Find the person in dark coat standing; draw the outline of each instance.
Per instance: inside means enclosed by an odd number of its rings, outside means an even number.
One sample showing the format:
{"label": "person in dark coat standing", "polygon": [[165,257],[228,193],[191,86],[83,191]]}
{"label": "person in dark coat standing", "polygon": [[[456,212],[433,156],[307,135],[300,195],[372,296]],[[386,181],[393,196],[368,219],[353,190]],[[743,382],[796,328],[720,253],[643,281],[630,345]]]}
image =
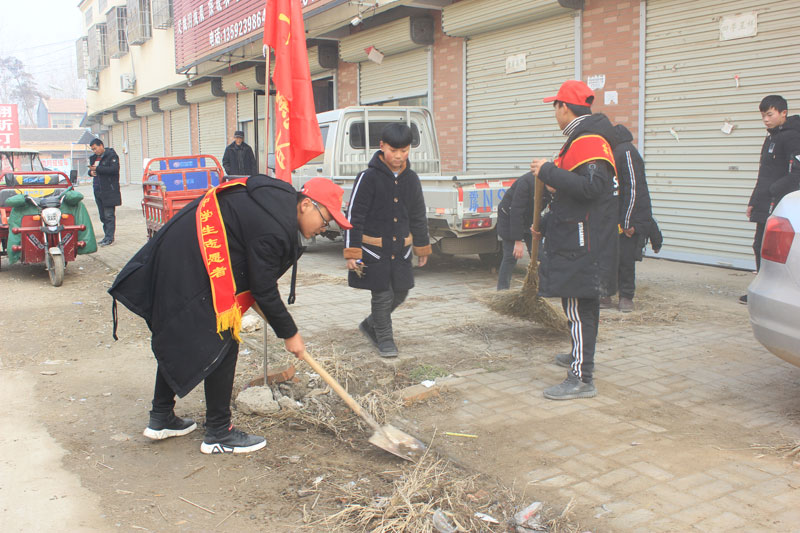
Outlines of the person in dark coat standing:
{"label": "person in dark coat standing", "polygon": [[[762,99],[759,106],[763,122],[767,129],[767,135],[762,147],[757,181],[751,195],[746,211],[746,215],[750,221],[756,223],[756,228],[753,243],[753,248],[757,270],[760,269],[762,241],[767,219],[778,196],[782,197],[793,189],[794,178],[791,174],[792,157],[800,152],[800,115],[788,116],[788,103],[781,95],[769,95]],[[742,304],[747,304],[747,295],[742,295],[739,300]]]}
{"label": "person in dark coat standing", "polygon": [[533,219],[534,188],[535,180],[533,174],[529,172],[517,179],[505,193],[498,206],[496,230],[502,246],[502,259],[498,273],[497,290],[509,290],[513,270],[518,260],[522,258],[524,245],[530,253],[532,245],[532,235],[530,229]]}
{"label": "person in dark coat standing", "polygon": [[104,237],[98,244],[103,247],[112,244],[115,237],[115,207],[121,205],[120,179],[119,174],[120,167],[119,158],[113,148],[105,148],[102,140],[96,138],[90,142],[90,148],[93,153],[89,160],[89,175],[93,177],[93,191],[104,233]]}
{"label": "person in dark coat standing", "polygon": [[619,239],[619,296],[618,309],[622,312],[630,312],[634,310],[635,278],[635,263],[643,258],[643,248],[653,222],[650,196],[646,180],[644,161],[633,143],[633,135],[624,125],[619,124],[614,127],[616,142],[613,151],[620,190],[620,198],[619,227],[621,231]]}
{"label": "person in dark coat standing", "polygon": [[222,164],[227,175],[238,176],[250,176],[257,173],[257,168],[254,153],[251,147],[244,142],[244,132],[238,129],[234,134],[234,141],[226,147],[223,158]]}
{"label": "person in dark coat standing", "polygon": [[345,245],[344,254],[349,272],[348,281],[351,287],[371,290],[371,314],[359,324],[359,328],[377,348],[381,357],[396,357],[399,352],[394,341],[391,314],[405,299],[414,282],[411,258],[412,252],[419,257],[418,265],[423,268],[431,252],[427,224],[427,214],[419,177],[411,168],[408,160],[413,134],[407,124],[393,123],[386,126],[382,131],[379,151],[374,154],[367,169],[359,174],[355,181],[347,212],[352,228],[345,232]]}
{"label": "person in dark coat standing", "polygon": [[[175,395],[183,397],[203,380],[206,400],[206,432],[201,448],[202,453],[245,453],[264,448],[265,438],[244,433],[231,425],[230,402],[238,352],[241,315],[254,303],[290,352],[301,358],[305,351],[304,341],[279,295],[278,280],[290,267],[295,267],[301,253],[298,232],[308,239],[320,233],[334,220],[344,229],[350,226],[341,211],[343,190],[325,178],[311,178],[299,193],[289,184],[263,175],[248,178],[230,181],[214,188],[182,209],[141,248],[121,271],[108,292],[114,297],[114,334],[116,339],[116,300],[144,319],[152,333],[151,346],[158,363],[152,409],[144,435],[155,440],[184,435],[196,429],[195,421],[174,415]],[[289,303],[293,303],[295,274],[293,269]]]}
{"label": "person in dark coat standing", "polygon": [[617,284],[619,191],[610,141],[614,140],[612,124],[603,114],[591,114],[591,105],[594,99],[594,92],[582,81],[570,80],[563,83],[556,96],[545,98],[543,102],[553,102],[555,118],[567,139],[554,163],[543,159],[531,161],[531,172],[545,184],[548,191],[553,194],[545,227],[544,251],[539,270],[540,279],[539,294],[544,297],[560,297],[569,323],[572,340],[572,353],[556,356],[556,363],[569,368],[566,381],[543,391],[546,398],[556,400],[594,397],[597,391],[593,381],[594,357],[599,318],[599,298],[616,293]]}

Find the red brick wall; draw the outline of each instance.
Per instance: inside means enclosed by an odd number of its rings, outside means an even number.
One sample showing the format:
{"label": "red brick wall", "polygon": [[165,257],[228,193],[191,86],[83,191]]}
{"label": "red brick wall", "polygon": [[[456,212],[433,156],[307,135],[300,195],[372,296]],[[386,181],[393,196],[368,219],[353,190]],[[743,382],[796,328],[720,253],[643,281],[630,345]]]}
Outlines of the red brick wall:
{"label": "red brick wall", "polygon": [[437,12],[435,23],[435,36],[433,48],[433,101],[431,106],[434,117],[440,151],[442,173],[454,173],[463,171],[464,160],[463,141],[463,104],[464,100],[463,87],[463,39],[450,37],[443,34],[441,23],[441,14]]}
{"label": "red brick wall", "polygon": [[[586,0],[583,15],[582,39],[583,43],[582,72],[584,82],[592,75],[606,75],[605,88],[597,90],[593,111],[605,113],[612,122],[624,124],[633,134],[635,144],[639,145],[638,119],[639,81],[639,31],[640,1],[636,0],[617,1],[609,0]],[[604,105],[604,95],[605,91],[618,91],[618,104]]]}
{"label": "red brick wall", "polygon": [[232,141],[234,132],[236,131],[237,121],[237,95],[234,93],[230,94],[226,94],[226,101],[225,105],[226,111],[226,139],[230,142]]}
{"label": "red brick wall", "polygon": [[357,99],[358,93],[357,87],[358,81],[358,65],[355,63],[348,63],[339,61],[337,77],[337,107],[340,108],[359,104]]}
{"label": "red brick wall", "polygon": [[192,103],[190,105],[190,133],[192,154],[199,154],[199,134],[198,111],[198,104]]}

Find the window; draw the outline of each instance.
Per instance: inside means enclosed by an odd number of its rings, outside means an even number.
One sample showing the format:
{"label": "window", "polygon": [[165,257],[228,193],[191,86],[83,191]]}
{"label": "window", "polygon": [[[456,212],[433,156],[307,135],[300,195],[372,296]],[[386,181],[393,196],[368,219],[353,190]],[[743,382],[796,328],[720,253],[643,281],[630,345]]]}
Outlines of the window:
{"label": "window", "polygon": [[88,29],[87,45],[89,60],[89,68],[98,71],[108,67],[109,64],[106,37],[106,23],[100,23],[92,26]]}
{"label": "window", "polygon": [[85,36],[80,38],[76,42],[76,55],[77,77],[79,79],[86,79],[86,72],[88,68],[88,49],[87,44],[88,38]]}
{"label": "window", "polygon": [[127,4],[128,26],[127,31],[128,43],[131,45],[141,45],[152,37],[151,10],[150,0],[127,0]]}
{"label": "window", "polygon": [[[355,149],[361,149],[365,148],[365,131],[364,122],[355,121],[350,124],[349,129],[350,146]],[[380,139],[383,128],[392,122],[388,122],[369,121],[369,148],[378,150],[380,144]],[[412,122],[410,126],[412,131],[412,147],[418,147],[420,143],[420,135],[416,124]]]}
{"label": "window", "polygon": [[111,58],[118,58],[124,55],[128,52],[127,32],[127,10],[125,6],[112,7],[107,16],[108,44],[109,54]]}
{"label": "window", "polygon": [[84,15],[85,17],[85,26],[90,26],[92,22],[93,16],[93,6],[89,5],[87,10]]}
{"label": "window", "polygon": [[[327,142],[327,138],[330,126],[328,124],[320,125],[320,129],[322,137],[322,142],[324,148]],[[307,164],[318,163],[322,163],[324,160],[324,152],[308,162]]]}
{"label": "window", "polygon": [[105,12],[107,5],[107,0],[98,0],[98,10],[101,14],[104,12]]}
{"label": "window", "polygon": [[167,29],[172,26],[173,18],[173,0],[152,0],[152,19],[153,27],[159,29]]}

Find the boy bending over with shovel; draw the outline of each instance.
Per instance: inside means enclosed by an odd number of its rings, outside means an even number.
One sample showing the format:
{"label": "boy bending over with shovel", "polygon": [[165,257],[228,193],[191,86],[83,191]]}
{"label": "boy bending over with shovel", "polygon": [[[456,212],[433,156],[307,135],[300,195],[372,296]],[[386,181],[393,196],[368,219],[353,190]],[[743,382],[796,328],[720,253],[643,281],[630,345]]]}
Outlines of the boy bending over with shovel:
{"label": "boy bending over with shovel", "polygon": [[174,415],[175,395],[183,397],[204,380],[206,405],[206,430],[201,449],[203,453],[248,453],[266,446],[265,438],[240,431],[231,424],[230,402],[237,358],[242,314],[252,305],[266,318],[278,337],[284,338],[286,350],[301,358],[305,352],[305,345],[291,316],[280,298],[277,281],[289,268],[293,267],[289,304],[294,302],[297,261],[301,253],[298,232],[307,238],[320,234],[334,219],[343,230],[351,227],[341,211],[343,190],[325,178],[312,178],[298,193],[290,184],[260,174],[220,184],[178,212],[124,267],[108,291],[114,298],[114,335],[116,340],[116,300],[146,320],[152,334],[152,349],[158,362],[152,410],[144,435],[155,440],[188,434],[198,427],[193,420]]}

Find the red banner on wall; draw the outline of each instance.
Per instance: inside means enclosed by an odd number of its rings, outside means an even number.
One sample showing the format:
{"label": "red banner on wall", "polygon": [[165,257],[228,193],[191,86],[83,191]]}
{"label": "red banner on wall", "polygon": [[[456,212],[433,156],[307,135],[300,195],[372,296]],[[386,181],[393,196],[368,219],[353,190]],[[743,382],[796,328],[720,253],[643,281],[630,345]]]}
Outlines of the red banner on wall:
{"label": "red banner on wall", "polygon": [[0,149],[5,148],[20,148],[19,126],[17,104],[0,104]]}

